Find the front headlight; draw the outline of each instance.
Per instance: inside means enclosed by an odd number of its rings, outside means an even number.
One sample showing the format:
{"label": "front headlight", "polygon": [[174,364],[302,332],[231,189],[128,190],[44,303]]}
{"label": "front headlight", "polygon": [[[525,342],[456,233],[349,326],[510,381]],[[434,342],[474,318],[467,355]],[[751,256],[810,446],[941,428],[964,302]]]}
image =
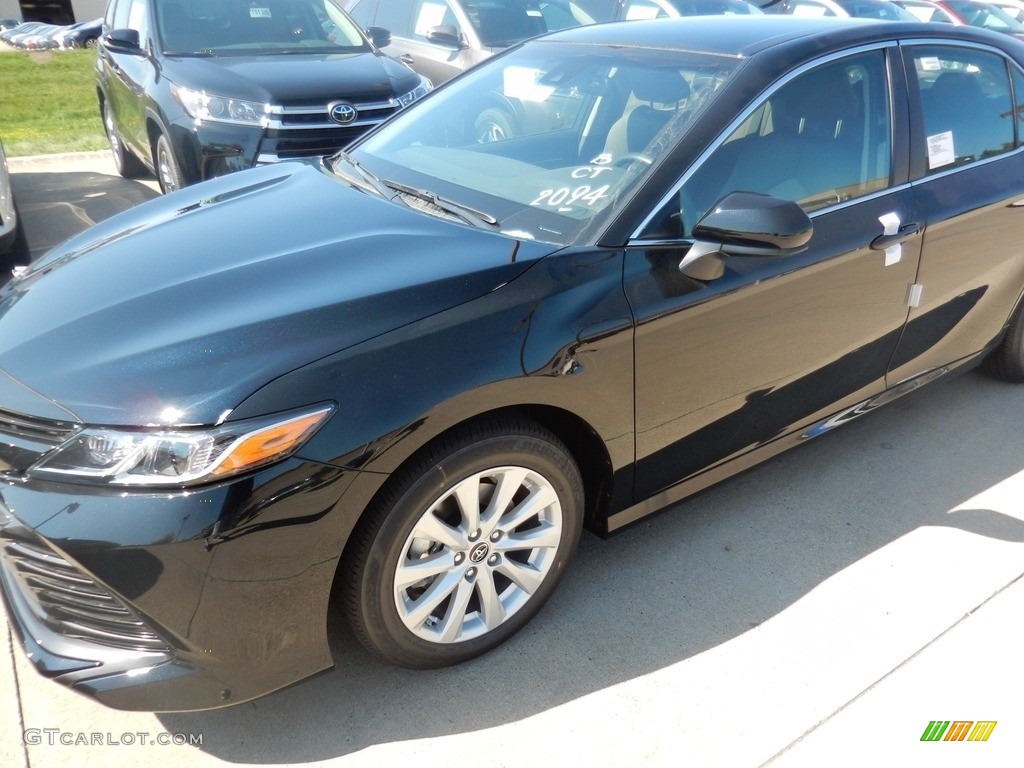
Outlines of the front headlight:
{"label": "front headlight", "polygon": [[271,105],[267,103],[249,101],[210,94],[204,91],[198,91],[171,84],[172,94],[189,116],[197,120],[264,127],[268,125]]}
{"label": "front headlight", "polygon": [[292,455],[330,416],[335,407],[328,405],[311,410],[196,429],[161,429],[132,431],[119,429],[87,427],[35,464],[28,472],[32,476],[109,485],[142,486],[183,486],[215,481],[273,463]]}
{"label": "front headlight", "polygon": [[430,80],[420,75],[420,84],[412,90],[397,97],[400,103],[403,108],[426,95],[433,87]]}

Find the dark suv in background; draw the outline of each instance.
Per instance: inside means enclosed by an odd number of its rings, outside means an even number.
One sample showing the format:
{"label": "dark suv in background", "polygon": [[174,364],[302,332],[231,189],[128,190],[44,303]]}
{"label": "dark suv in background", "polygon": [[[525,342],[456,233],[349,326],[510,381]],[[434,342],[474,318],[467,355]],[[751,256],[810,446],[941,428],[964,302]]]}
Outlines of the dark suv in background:
{"label": "dark suv in background", "polygon": [[377,50],[390,42],[386,30],[374,28],[362,33],[334,0],[111,0],[107,7],[96,65],[99,107],[118,171],[126,178],[154,171],[164,192],[236,170],[281,160],[319,157],[337,151],[398,110],[431,90],[430,81]]}

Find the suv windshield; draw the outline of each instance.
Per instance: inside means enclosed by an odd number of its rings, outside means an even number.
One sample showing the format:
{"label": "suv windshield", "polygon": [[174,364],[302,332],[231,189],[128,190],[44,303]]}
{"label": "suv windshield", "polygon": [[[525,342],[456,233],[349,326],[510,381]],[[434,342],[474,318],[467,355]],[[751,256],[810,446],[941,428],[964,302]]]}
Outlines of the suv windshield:
{"label": "suv windshield", "polygon": [[378,189],[395,189],[395,184],[430,193],[480,214],[508,235],[561,244],[573,242],[599,214],[643,176],[716,93],[737,65],[735,58],[705,54],[620,49],[547,43],[524,47],[481,69],[473,70],[423,102],[421,106],[399,114],[351,152],[356,161],[379,179]]}
{"label": "suv windshield", "polygon": [[157,0],[158,35],[163,49],[167,53],[200,55],[251,55],[255,53],[276,53],[299,50],[303,52],[352,52],[369,50],[369,46],[357,28],[332,0]]}

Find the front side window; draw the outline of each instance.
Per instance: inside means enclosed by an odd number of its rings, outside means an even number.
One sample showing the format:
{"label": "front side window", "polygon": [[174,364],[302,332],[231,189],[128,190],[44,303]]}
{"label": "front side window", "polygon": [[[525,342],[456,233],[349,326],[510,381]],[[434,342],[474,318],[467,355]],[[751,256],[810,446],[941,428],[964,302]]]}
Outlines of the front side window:
{"label": "front side window", "polygon": [[924,133],[923,150],[926,154],[926,173],[936,173],[1007,152],[1015,147],[1014,123],[1007,64],[1000,55],[980,50],[950,46],[916,46],[911,49],[912,62],[920,97]]}
{"label": "front side window", "polygon": [[146,47],[146,42],[149,35],[148,5],[146,0],[131,0],[129,7],[129,11],[127,23],[128,28],[138,31],[141,45]]}
{"label": "front side window", "polygon": [[448,27],[451,32],[461,35],[462,30],[452,9],[446,0],[424,0],[416,3],[412,18],[411,37],[423,41],[427,41],[429,31],[439,27]]}
{"label": "front side window", "polygon": [[644,237],[653,238],[688,236],[697,220],[727,193],[739,191],[767,194],[796,202],[809,212],[887,188],[891,170],[891,115],[884,51],[878,50],[815,67],[777,88],[748,115],[682,186],[678,199],[672,199]]}
{"label": "front side window", "polygon": [[712,99],[737,65],[736,58],[715,55],[538,43],[501,58],[501,63],[468,72],[414,110],[400,114],[352,151],[352,156],[381,179],[433,192],[487,214],[497,221],[501,232],[563,245],[572,242],[593,222],[599,226],[600,213],[646,175],[659,156],[673,148],[682,132]]}

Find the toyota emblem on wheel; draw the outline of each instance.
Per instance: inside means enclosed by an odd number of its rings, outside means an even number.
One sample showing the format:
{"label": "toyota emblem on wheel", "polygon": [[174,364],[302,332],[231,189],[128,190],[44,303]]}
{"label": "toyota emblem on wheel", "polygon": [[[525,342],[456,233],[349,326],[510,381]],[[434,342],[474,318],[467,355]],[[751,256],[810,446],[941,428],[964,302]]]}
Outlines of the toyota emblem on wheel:
{"label": "toyota emblem on wheel", "polygon": [[346,125],[352,123],[356,118],[358,113],[355,107],[351,104],[347,102],[337,102],[329,106],[329,114],[331,119],[339,124]]}
{"label": "toyota emblem on wheel", "polygon": [[482,542],[478,544],[470,551],[469,558],[472,563],[477,564],[483,561],[487,556],[489,549],[487,543]]}

